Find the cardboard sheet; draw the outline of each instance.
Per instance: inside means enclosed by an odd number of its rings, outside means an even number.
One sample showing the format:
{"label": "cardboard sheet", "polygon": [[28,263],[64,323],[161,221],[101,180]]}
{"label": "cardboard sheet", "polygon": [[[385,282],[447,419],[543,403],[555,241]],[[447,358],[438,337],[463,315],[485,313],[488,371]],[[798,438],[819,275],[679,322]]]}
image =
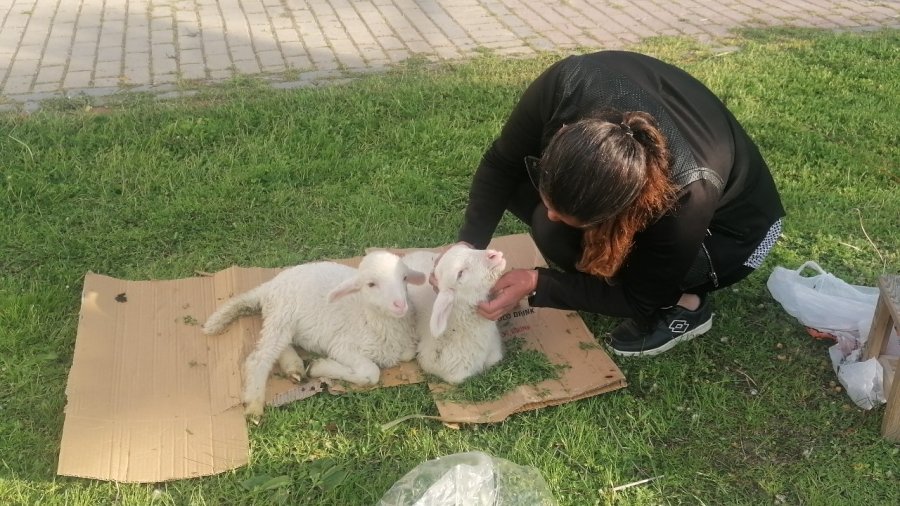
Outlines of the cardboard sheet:
{"label": "cardboard sheet", "polygon": [[[231,267],[210,276],[164,281],[126,281],[95,274],[86,275],[74,357],[66,391],[68,397],[57,474],[126,482],[156,482],[215,474],[247,464],[249,456],[249,438],[241,404],[241,363],[254,346],[262,322],[258,316],[242,317],[220,336],[207,337],[201,332],[200,325],[222,302],[275,276],[281,269]],[[560,379],[520,387],[498,400],[479,404],[459,404],[435,401],[444,421],[476,423],[501,421],[513,413],[563,403],[625,387],[625,377],[597,343],[577,313],[547,309],[520,307],[499,322],[503,338],[522,337],[526,348],[539,349],[553,362],[568,365]],[[497,237],[490,246],[505,253],[509,268],[545,265],[528,234]],[[276,406],[300,400],[325,390],[321,381],[298,385],[275,374],[267,385],[267,403]],[[413,361],[382,372],[380,387],[423,382],[422,373]],[[350,265],[358,264],[359,258],[339,260]],[[341,392],[340,385],[329,385],[328,392]],[[443,385],[429,385],[434,392]]]}

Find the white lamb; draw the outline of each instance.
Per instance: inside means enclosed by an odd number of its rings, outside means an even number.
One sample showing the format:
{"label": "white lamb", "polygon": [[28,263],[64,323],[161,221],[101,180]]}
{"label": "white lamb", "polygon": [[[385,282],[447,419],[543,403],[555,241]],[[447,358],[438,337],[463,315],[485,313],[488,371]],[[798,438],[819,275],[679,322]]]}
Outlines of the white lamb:
{"label": "white lamb", "polygon": [[263,323],[259,342],[244,364],[244,399],[246,415],[257,417],[262,415],[266,382],[276,359],[285,375],[300,379],[303,375],[304,363],[290,344],[295,344],[310,352],[326,356],[312,362],[308,372],[309,376],[343,380],[358,384],[374,384],[378,382],[381,368],[391,367],[402,361],[415,358],[417,339],[414,316],[409,307],[407,284],[424,284],[425,274],[410,269],[393,253],[377,250],[366,254],[357,269],[334,262],[317,262],[299,265],[279,273],[275,278],[247,292],[232,298],[211,315],[202,328],[209,335],[220,334],[235,319],[243,315],[261,311]]}
{"label": "white lamb", "polygon": [[470,377],[486,370],[503,358],[502,342],[496,323],[477,314],[477,305],[488,299],[490,290],[505,268],[506,262],[501,252],[493,250],[478,250],[457,244],[446,251],[435,266],[434,262],[437,254],[430,251],[415,251],[404,256],[404,262],[411,268],[430,273],[433,265],[438,294],[428,284],[410,289],[410,300],[417,314],[417,325],[419,340],[417,360],[423,371],[437,376],[448,383],[457,384]]}

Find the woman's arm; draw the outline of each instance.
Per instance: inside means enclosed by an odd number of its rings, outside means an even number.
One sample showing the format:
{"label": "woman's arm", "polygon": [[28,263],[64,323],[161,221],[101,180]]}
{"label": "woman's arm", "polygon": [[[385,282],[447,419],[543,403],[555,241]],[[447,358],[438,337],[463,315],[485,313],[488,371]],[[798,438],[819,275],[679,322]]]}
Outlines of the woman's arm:
{"label": "woman's arm", "polygon": [[567,60],[563,60],[552,65],[530,84],[511,113],[500,134],[484,155],[473,178],[463,224],[458,235],[458,240],[465,241],[479,248],[487,246],[513,194],[521,184],[530,184],[524,163],[525,155],[539,156],[545,130],[555,108],[555,103],[558,99],[557,82]]}

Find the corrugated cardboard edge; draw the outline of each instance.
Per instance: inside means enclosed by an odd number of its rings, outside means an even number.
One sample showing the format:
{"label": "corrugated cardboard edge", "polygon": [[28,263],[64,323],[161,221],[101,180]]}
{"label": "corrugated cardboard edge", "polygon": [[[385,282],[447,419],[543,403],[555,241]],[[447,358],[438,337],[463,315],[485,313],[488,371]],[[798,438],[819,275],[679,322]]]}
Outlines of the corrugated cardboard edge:
{"label": "corrugated cardboard edge", "polygon": [[270,377],[267,383],[266,404],[273,407],[281,406],[304,399],[323,392],[338,394],[349,392],[356,392],[419,383],[425,381],[421,370],[415,361],[410,361],[399,364],[394,367],[382,370],[378,384],[371,386],[358,386],[346,383],[323,379],[314,378],[299,384],[289,379],[277,376]]}

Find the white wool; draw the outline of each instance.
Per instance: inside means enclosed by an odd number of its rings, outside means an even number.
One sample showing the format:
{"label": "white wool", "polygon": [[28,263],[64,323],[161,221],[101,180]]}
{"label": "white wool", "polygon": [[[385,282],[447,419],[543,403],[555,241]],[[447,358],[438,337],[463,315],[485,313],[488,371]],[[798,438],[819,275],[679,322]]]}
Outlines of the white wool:
{"label": "white wool", "polygon": [[458,245],[448,249],[435,267],[434,261],[438,254],[426,251],[418,251],[406,255],[403,260],[410,268],[426,272],[433,272],[437,281],[438,293],[428,284],[410,288],[410,300],[417,314],[416,320],[419,337],[417,360],[424,371],[437,376],[446,382],[455,384],[486,370],[503,358],[502,343],[496,323],[477,314],[477,305],[488,299],[490,290],[506,266],[502,253],[492,250],[478,250]]}
{"label": "white wool", "polygon": [[288,269],[256,288],[229,300],[210,316],[202,329],[209,335],[221,333],[236,317],[255,312],[262,312],[263,324],[259,342],[244,364],[244,394],[245,410],[248,415],[261,416],[264,402],[265,384],[274,363],[278,361],[284,374],[298,378],[303,375],[303,363],[290,344],[324,356],[310,364],[309,376],[343,380],[360,384],[376,384],[380,378],[380,370],[414,358],[417,341],[413,312],[409,307],[407,283],[423,283],[425,279],[422,273],[410,270],[395,254],[377,250],[366,255],[357,269],[333,262],[318,262],[299,265]]}

